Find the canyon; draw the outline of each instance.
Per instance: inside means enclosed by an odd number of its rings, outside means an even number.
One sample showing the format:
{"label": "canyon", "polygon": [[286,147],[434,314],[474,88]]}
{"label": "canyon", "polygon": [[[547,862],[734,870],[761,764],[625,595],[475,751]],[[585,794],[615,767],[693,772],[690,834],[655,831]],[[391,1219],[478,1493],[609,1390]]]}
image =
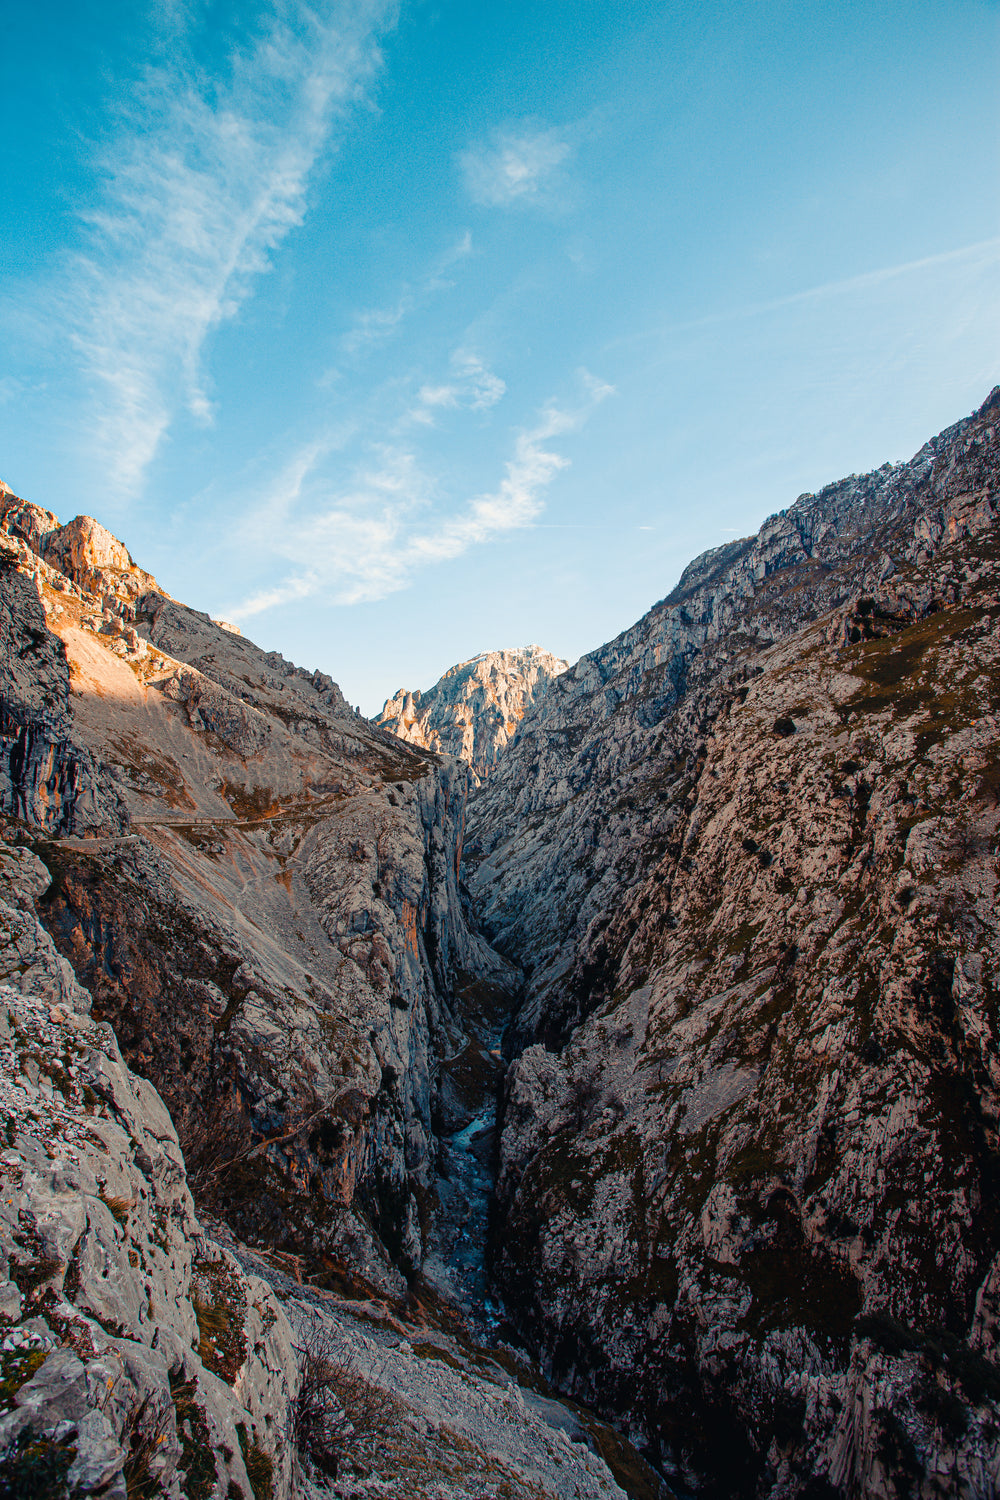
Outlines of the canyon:
{"label": "canyon", "polygon": [[[0,491],[0,1014],[5,1120],[0,1446],[11,1474],[38,1447],[66,1492],[133,1495],[140,1464],[166,1495],[616,1496],[990,1496],[1000,1489],[1000,1228],[996,1220],[1000,1073],[996,988],[1000,645],[1000,390],[975,413],[928,442],[912,460],[831,484],[690,565],[671,594],[615,640],[571,666],[536,647],[487,653],[451,669],[430,692],[399,692],[372,723],[349,708],[330,676],[300,669],[170,596],[95,519],[68,521]],[[319,1442],[289,1441],[319,1363],[326,1370]]]}

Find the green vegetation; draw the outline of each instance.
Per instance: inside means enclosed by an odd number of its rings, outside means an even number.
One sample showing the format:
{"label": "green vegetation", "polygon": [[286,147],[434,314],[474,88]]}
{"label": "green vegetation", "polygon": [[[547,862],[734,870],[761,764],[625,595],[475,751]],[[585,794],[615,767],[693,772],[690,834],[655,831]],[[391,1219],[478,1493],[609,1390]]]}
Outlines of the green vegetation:
{"label": "green vegetation", "polygon": [[29,1430],[21,1433],[10,1448],[0,1458],[0,1500],[66,1500],[66,1476],[75,1455],[75,1449],[47,1438],[36,1436]]}
{"label": "green vegetation", "polygon": [[13,1405],[16,1394],[39,1370],[47,1358],[48,1350],[40,1348],[0,1353],[0,1409],[9,1410]]}
{"label": "green vegetation", "polygon": [[196,1261],[193,1268],[192,1301],[199,1329],[199,1356],[205,1367],[232,1385],[246,1359],[246,1342],[244,1330],[246,1309],[245,1293],[242,1284],[225,1262]]}
{"label": "green vegetation", "polygon": [[171,1396],[174,1407],[177,1432],[182,1450],[178,1466],[184,1477],[183,1492],[188,1500],[210,1500],[216,1485],[216,1469],[209,1431],[204,1412],[197,1400],[197,1383],[195,1379],[185,1381],[183,1369],[179,1366],[171,1370],[169,1376]]}

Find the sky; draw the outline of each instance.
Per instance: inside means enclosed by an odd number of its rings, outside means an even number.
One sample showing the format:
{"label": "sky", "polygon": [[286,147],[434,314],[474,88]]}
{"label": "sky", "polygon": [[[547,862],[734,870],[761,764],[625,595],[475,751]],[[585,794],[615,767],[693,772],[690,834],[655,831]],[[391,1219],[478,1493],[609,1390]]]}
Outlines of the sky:
{"label": "sky", "polygon": [[709,0],[680,4],[594,0],[271,0],[57,0],[6,9],[0,145],[6,208],[0,248],[0,475],[15,492],[68,518],[90,513],[116,533],[166,590],[307,667],[328,671],[366,714],[399,688],[427,688],[451,665],[488,649],[537,643],[572,661],[615,635],[671,589],[686,563],[834,479],[911,456],[927,438],[977,407],[1000,378],[1000,4],[993,0]]}

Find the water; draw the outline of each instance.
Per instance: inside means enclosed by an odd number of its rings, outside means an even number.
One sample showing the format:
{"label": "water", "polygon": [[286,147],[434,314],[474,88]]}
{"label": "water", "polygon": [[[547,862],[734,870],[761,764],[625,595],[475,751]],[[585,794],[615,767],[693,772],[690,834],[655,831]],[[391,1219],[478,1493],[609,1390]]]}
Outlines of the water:
{"label": "water", "polygon": [[461,1306],[463,1313],[479,1337],[493,1337],[501,1321],[502,1309],[492,1294],[487,1273],[488,1245],[493,1214],[497,1158],[497,1107],[504,1066],[501,1056],[502,1036],[509,1019],[510,997],[480,984],[466,992],[462,1013],[466,1035],[456,1039],[456,1050],[441,1062],[438,1131],[439,1149],[437,1190],[439,1203],[431,1252],[423,1270]]}

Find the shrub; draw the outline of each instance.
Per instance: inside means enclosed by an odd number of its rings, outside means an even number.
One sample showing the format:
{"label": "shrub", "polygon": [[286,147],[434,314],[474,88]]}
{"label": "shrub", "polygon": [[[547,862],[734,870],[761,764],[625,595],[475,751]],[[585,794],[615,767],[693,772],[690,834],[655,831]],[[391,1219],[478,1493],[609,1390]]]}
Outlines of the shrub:
{"label": "shrub", "polygon": [[325,1474],[336,1478],[341,1442],[347,1427],[347,1419],[339,1393],[349,1375],[349,1362],[337,1350],[329,1331],[314,1328],[298,1348],[300,1380],[298,1394],[290,1415],[291,1436],[300,1454],[307,1457]]}
{"label": "shrub", "polygon": [[66,1493],[66,1475],[73,1459],[73,1453],[62,1445],[49,1439],[34,1435],[29,1429],[22,1432],[0,1457],[0,1500],[62,1500]]}

